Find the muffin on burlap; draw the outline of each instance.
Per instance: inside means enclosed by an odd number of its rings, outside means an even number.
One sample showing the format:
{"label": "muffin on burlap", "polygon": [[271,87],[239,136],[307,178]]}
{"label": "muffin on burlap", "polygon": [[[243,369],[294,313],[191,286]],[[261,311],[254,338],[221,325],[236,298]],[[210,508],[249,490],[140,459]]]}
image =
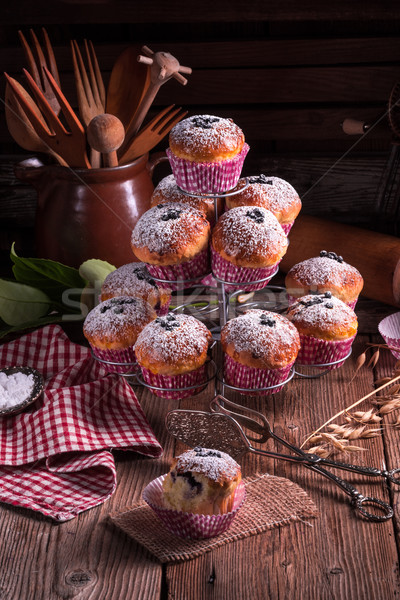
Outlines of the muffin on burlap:
{"label": "muffin on burlap", "polygon": [[239,316],[228,321],[221,331],[221,343],[224,355],[224,381],[234,387],[252,390],[251,394],[257,394],[260,388],[272,388],[258,393],[265,395],[278,392],[283,387],[278,385],[285,382],[288,378],[300,348],[300,338],[296,327],[285,317],[277,313],[256,309],[252,309]]}
{"label": "muffin on burlap", "polygon": [[150,482],[143,492],[143,498],[155,512],[170,532],[183,538],[200,539],[213,537],[228,529],[245,499],[245,487],[241,479],[241,469],[239,464],[226,453],[208,448],[196,447],[173,459],[169,473]]}
{"label": "muffin on burlap", "polygon": [[[126,296],[119,296],[100,303],[88,313],[83,325],[83,332],[91,347],[94,355],[102,361],[113,363],[121,363],[116,365],[107,364],[107,368],[111,372],[127,373],[132,369],[131,363],[136,363],[134,345],[139,334],[145,326],[157,317],[156,312],[147,302],[139,298],[134,298]],[[126,367],[123,363],[129,363]]]}
{"label": "muffin on burlap", "polygon": [[324,366],[330,363],[336,363],[325,368],[333,369],[341,366],[351,350],[351,347],[357,333],[358,324],[357,317],[353,309],[339,299],[333,296],[330,291],[324,294],[303,296],[287,309],[287,317],[299,331],[301,347],[297,358],[297,362],[304,365]]}
{"label": "muffin on burlap", "polygon": [[[187,390],[180,389],[206,383],[207,377],[207,364],[209,357],[209,349],[212,342],[212,334],[204,324],[193,316],[182,314],[170,314],[165,317],[157,318],[142,330],[137,339],[135,346],[136,357],[141,369],[144,381],[149,384],[154,394],[164,398],[175,399],[188,397],[200,392],[202,386]],[[155,388],[164,388],[159,391]]]}
{"label": "muffin on burlap", "polygon": [[240,190],[236,194],[226,197],[225,201],[227,210],[240,206],[260,206],[272,212],[279,222],[287,236],[302,206],[299,196],[294,188],[286,181],[278,177],[262,175],[240,179],[233,191]]}
{"label": "muffin on burlap", "polygon": [[204,213],[186,204],[169,202],[157,205],[144,213],[136,224],[131,237],[131,247],[137,258],[145,263],[151,275],[157,279],[170,282],[178,282],[169,284],[172,289],[179,287],[190,287],[194,281],[209,273],[209,252],[208,245],[210,233],[210,225],[206,218]]}
{"label": "muffin on burlap", "polygon": [[[225,287],[230,290],[237,289],[252,291],[264,288],[278,269],[278,264],[286,252],[288,245],[287,237],[275,216],[269,211],[264,208],[243,206],[232,209],[223,214],[213,229],[211,243],[211,258],[212,270],[215,277],[230,284]],[[259,280],[264,280],[257,283],[251,283]]]}
{"label": "muffin on burlap", "polygon": [[321,294],[328,291],[354,309],[364,284],[362,276],[358,270],[344,261],[342,257],[333,252],[328,252],[322,249],[320,256],[311,258],[303,261],[293,266],[286,275],[285,282],[289,304],[292,303],[302,296],[312,293],[317,293]]}
{"label": "muffin on burlap", "polygon": [[195,193],[209,193],[213,194],[222,193],[234,187],[240,176],[244,160],[250,147],[245,142],[243,131],[232,120],[207,114],[193,116],[180,121],[171,130],[169,137],[169,147],[166,152],[177,183],[184,191]]}
{"label": "muffin on burlap", "polygon": [[148,271],[144,263],[135,262],[121,266],[107,275],[101,287],[101,301],[118,296],[130,296],[140,298],[150,304],[154,309],[159,317],[168,313],[169,306],[171,298],[171,289],[165,285],[157,284]]}

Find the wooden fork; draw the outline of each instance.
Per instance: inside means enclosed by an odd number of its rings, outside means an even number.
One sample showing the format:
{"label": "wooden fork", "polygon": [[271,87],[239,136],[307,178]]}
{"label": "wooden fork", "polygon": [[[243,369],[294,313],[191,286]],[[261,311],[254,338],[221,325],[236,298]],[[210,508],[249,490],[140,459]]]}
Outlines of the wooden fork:
{"label": "wooden fork", "polygon": [[[77,96],[80,115],[84,123],[87,127],[94,117],[105,113],[105,88],[97,59],[92,42],[84,40],[89,76],[88,77],[83,59],[78,45],[76,40],[71,40],[71,47]],[[91,166],[96,168],[100,167],[100,153],[92,148],[91,155]]]}
{"label": "wooden fork", "polygon": [[153,118],[138,134],[133,140],[128,147],[122,149],[122,155],[119,164],[125,164],[137,158],[150,150],[167,135],[174,125],[187,115],[187,111],[179,112],[183,109],[179,108],[172,110],[175,105],[170,105]]}
{"label": "wooden fork", "polygon": [[68,166],[90,168],[90,164],[86,152],[86,136],[82,125],[58,86],[48,69],[44,66],[43,70],[58,101],[70,131],[67,131],[28,71],[24,69],[23,71],[40,109],[47,122],[48,128],[38,117],[11,78],[5,73],[6,78],[14,92],[15,97],[19,102],[40,139],[65,160]]}
{"label": "wooden fork", "polygon": [[46,30],[42,27],[42,31],[44,42],[44,53],[34,32],[31,28],[30,32],[31,36],[36,58],[28,44],[26,39],[21,31],[18,32],[20,40],[26,56],[30,73],[39,88],[40,88],[55,114],[58,115],[60,111],[60,105],[48,81],[43,72],[43,67],[48,68],[59,87],[60,85],[60,80],[54,53]]}

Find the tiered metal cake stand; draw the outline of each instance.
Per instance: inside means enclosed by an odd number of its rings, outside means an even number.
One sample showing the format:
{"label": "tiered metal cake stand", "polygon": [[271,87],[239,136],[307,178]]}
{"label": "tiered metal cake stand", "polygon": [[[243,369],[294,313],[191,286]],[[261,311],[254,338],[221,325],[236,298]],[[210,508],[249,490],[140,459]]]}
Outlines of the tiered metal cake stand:
{"label": "tiered metal cake stand", "polygon": [[[286,290],[283,286],[269,285],[269,281],[279,272],[278,265],[275,272],[266,278],[253,281],[225,281],[210,273],[194,279],[174,281],[153,277],[156,282],[168,285],[173,285],[176,290],[173,304],[169,311],[189,314],[204,322],[213,334],[214,342],[213,347],[220,339],[220,332],[229,319],[238,316],[248,309],[258,309],[281,313],[286,311],[288,304]],[[351,354],[351,349],[348,355],[336,362],[314,365],[303,365],[295,363],[285,381],[275,385],[253,389],[237,387],[226,383],[222,371],[212,359],[208,362],[206,379],[203,383],[177,389],[157,387],[144,381],[137,363],[118,363],[101,360],[105,367],[109,366],[114,371],[118,369],[121,375],[128,378],[131,385],[142,385],[161,396],[173,392],[199,392],[199,386],[203,390],[211,381],[215,381],[215,394],[220,393],[224,394],[226,389],[248,395],[270,395],[279,390],[295,377],[310,378],[318,378],[327,373],[348,358]],[[239,192],[233,191],[217,194],[193,194],[179,188],[183,194],[197,198],[214,198],[215,221],[219,219],[218,208],[218,201]],[[263,288],[254,292],[248,292],[240,288],[242,284],[244,288],[266,282]],[[239,190],[242,191],[250,184],[246,179],[246,185]],[[228,292],[232,286],[238,289]]]}

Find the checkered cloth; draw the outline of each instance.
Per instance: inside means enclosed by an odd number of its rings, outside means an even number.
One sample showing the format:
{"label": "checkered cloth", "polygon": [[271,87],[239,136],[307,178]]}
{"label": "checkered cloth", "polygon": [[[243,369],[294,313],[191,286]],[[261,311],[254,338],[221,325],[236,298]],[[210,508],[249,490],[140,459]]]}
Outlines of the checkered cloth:
{"label": "checkered cloth", "polygon": [[45,393],[27,412],[0,419],[0,501],[38,511],[58,521],[67,521],[81,512],[102,503],[110,497],[116,488],[116,471],[111,449],[116,448],[135,451],[150,457],[159,457],[163,452],[151,429],[132,389],[122,377],[108,374],[104,367],[93,359],[88,348],[71,343],[60,327],[52,324],[0,347],[0,366],[30,366],[41,372],[45,380]]}

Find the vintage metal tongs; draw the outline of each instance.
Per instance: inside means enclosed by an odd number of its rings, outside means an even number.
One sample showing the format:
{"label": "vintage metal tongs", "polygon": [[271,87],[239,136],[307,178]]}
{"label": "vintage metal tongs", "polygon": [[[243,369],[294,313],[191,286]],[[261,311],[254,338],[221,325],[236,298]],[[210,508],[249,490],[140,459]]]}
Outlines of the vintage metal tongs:
{"label": "vintage metal tongs", "polygon": [[[178,409],[170,411],[166,417],[166,426],[170,434],[191,447],[200,446],[217,449],[230,454],[233,458],[237,459],[246,453],[251,452],[277,459],[298,463],[324,476],[334,482],[350,497],[352,506],[370,521],[384,521],[393,517],[393,510],[391,506],[382,500],[372,497],[362,495],[354,486],[323,467],[328,466],[367,476],[382,477],[396,485],[400,485],[400,478],[395,476],[400,473],[400,468],[389,471],[383,470],[373,467],[365,467],[339,462],[313,454],[308,453],[277,436],[272,430],[266,417],[258,412],[236,404],[220,396],[216,396],[210,403],[211,413],[199,411]],[[250,442],[263,443],[272,438],[296,454],[284,454],[262,449],[254,448]],[[379,514],[368,512],[364,506],[374,506],[379,510]],[[251,431],[250,435],[246,434],[243,427]],[[246,416],[235,411],[246,412]]]}

